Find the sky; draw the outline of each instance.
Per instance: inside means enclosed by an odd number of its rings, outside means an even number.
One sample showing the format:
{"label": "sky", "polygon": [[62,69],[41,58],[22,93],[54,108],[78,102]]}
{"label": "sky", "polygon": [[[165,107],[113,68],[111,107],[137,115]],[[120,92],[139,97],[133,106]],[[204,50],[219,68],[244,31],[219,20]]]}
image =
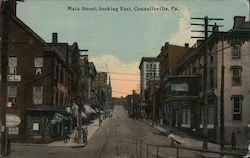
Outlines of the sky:
{"label": "sky", "polygon": [[[246,16],[247,21],[249,18],[248,4],[247,0],[26,0],[23,2],[18,2],[17,7],[17,16],[36,33],[47,42],[51,42],[53,32],[58,32],[58,42],[67,42],[70,44],[77,42],[80,49],[88,49],[89,60],[94,62],[98,72],[105,71],[110,75],[114,97],[124,97],[132,93],[132,89],[139,91],[140,87],[139,64],[142,57],[156,57],[160,52],[161,48],[166,42],[177,45],[183,46],[186,42],[191,46],[195,43],[196,39],[191,39],[191,36],[200,35],[190,31],[196,29],[203,29],[199,27],[190,26],[191,23],[201,23],[204,21],[198,20],[191,20],[191,17],[202,17],[207,16],[213,18],[222,18],[225,20],[216,22],[224,26],[219,30],[226,31],[233,27],[233,17],[237,15]],[[163,10],[153,10],[141,11],[136,8],[149,8],[163,8]],[[81,8],[97,8],[92,11]],[[131,8],[127,11],[124,11],[119,8]],[[99,7],[108,9],[110,10],[100,10]],[[117,12],[110,8],[118,8]],[[210,21],[209,24],[214,24],[214,21]]]}

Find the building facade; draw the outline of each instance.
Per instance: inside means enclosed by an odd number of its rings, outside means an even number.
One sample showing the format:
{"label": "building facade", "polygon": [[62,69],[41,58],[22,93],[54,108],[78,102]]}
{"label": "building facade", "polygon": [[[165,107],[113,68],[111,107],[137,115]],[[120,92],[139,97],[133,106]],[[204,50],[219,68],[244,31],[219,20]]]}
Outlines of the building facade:
{"label": "building facade", "polygon": [[[57,43],[57,33],[53,33],[52,39],[52,43],[47,43],[41,38],[19,19],[15,16],[16,7],[16,3],[14,0],[10,2],[12,3],[11,17],[8,21],[8,25],[9,33],[7,38],[9,39],[8,45],[7,70],[7,95],[6,116],[19,118],[21,123],[15,126],[6,128],[8,139],[19,140],[28,140],[38,142],[44,142],[52,140],[62,136],[64,127],[66,126],[72,128],[77,126],[77,119],[80,108],[79,105],[79,75],[79,50],[77,44],[69,45],[66,43]],[[1,12],[0,21],[0,36],[2,37],[6,30],[3,24],[4,16],[6,12]],[[73,110],[75,106],[78,111]],[[1,11],[6,9],[1,7]],[[1,100],[1,105],[5,105]]]}
{"label": "building facade", "polygon": [[189,44],[187,43],[183,46],[172,45],[167,42],[166,42],[164,46],[162,48],[160,54],[156,57],[159,59],[160,65],[160,77],[159,88],[158,90],[159,96],[158,96],[160,101],[159,101],[157,109],[159,112],[159,119],[166,123],[167,123],[167,120],[164,118],[167,116],[166,113],[168,109],[166,109],[166,98],[168,94],[166,93],[168,93],[166,89],[167,87],[165,86],[166,82],[166,80],[170,75],[170,74],[175,67],[179,60],[183,58],[183,56],[187,54],[191,49],[190,47],[189,49]]}
{"label": "building facade", "polygon": [[152,113],[150,109],[152,109],[152,104],[149,105],[149,102],[151,102],[149,99],[149,90],[150,84],[159,82],[160,76],[160,66],[159,61],[157,57],[142,57],[139,67],[140,71],[140,82],[141,106],[143,107],[142,110],[142,116],[147,118],[152,117]]}
{"label": "building facade", "polygon": [[[225,136],[225,143],[230,145],[231,137],[231,133],[235,132],[237,138],[243,147],[247,145],[248,131],[248,125],[250,121],[249,116],[249,87],[249,70],[250,66],[249,45],[249,22],[245,22],[245,18],[237,15],[234,19],[234,27],[227,32],[219,32],[218,28],[214,27],[214,31],[208,38],[208,71],[207,75],[208,83],[208,98],[207,102],[208,106],[207,112],[208,116],[208,123],[207,127],[210,141],[218,142],[220,137],[220,117],[221,97],[224,97],[224,114]],[[202,93],[202,86],[206,83],[202,83],[204,60],[204,51],[206,51],[206,47],[205,43],[198,40],[195,46],[176,66],[171,73],[170,77],[167,78],[166,87],[173,87],[174,86],[171,82],[171,76],[181,77],[183,81],[178,84],[187,82],[186,77],[193,78],[195,77],[200,79],[195,83],[183,84],[182,86],[178,85],[180,90],[184,89],[188,92],[191,86],[197,86],[198,94],[194,95],[188,94],[194,98],[199,97],[195,103],[189,97],[185,100],[180,100],[174,104],[169,101],[168,102],[169,121],[172,127],[179,128],[194,133],[199,136],[202,136],[203,123],[202,125],[203,116]],[[222,66],[224,66],[224,96],[221,96],[221,90]],[[180,95],[172,93],[171,97],[165,99],[170,101],[172,97],[177,97]],[[223,53],[225,57],[221,57]]]}

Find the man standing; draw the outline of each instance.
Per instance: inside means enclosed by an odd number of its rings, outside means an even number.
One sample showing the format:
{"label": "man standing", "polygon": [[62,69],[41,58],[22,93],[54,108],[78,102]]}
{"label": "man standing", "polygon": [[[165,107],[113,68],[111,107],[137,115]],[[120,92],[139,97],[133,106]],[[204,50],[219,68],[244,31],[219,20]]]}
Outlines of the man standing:
{"label": "man standing", "polygon": [[232,148],[232,149],[236,149],[236,139],[235,132],[232,132],[231,138]]}
{"label": "man standing", "polygon": [[67,143],[68,141],[68,127],[64,127],[63,135],[64,139],[64,143]]}
{"label": "man standing", "polygon": [[83,128],[83,138],[82,136],[83,140],[83,143],[87,144],[87,140],[88,132],[87,126]]}

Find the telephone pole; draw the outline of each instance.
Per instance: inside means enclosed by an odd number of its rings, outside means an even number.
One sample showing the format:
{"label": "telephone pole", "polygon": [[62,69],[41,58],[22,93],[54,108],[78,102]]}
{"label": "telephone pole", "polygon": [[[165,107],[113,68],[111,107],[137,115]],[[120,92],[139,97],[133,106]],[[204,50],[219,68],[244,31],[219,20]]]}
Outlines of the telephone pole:
{"label": "telephone pole", "polygon": [[[199,20],[203,20],[205,24],[201,24],[191,23],[191,25],[196,25],[205,27],[204,28],[204,30],[192,30],[192,32],[199,32],[204,33],[204,37],[190,37],[193,38],[200,38],[204,39],[205,45],[205,49],[203,54],[204,58],[203,75],[203,79],[202,94],[203,94],[202,98],[203,110],[202,108],[203,114],[203,121],[202,119],[203,125],[203,148],[206,149],[208,148],[208,131],[207,127],[208,121],[208,50],[208,33],[213,31],[209,31],[208,28],[210,26],[215,26],[213,25],[209,25],[208,22],[210,20],[222,20],[224,19],[214,18],[209,18],[206,16],[203,18],[190,18],[192,19]],[[221,25],[218,25],[218,27],[221,27]]]}
{"label": "telephone pole", "polygon": [[0,105],[1,129],[1,154],[2,156],[6,156],[6,139],[7,135],[6,130],[6,115],[7,95],[7,73],[8,57],[9,37],[10,28],[11,8],[10,1],[5,1],[3,5],[4,5],[4,14],[3,19],[4,17],[3,24],[3,30],[1,30],[3,34],[2,39],[1,61],[1,96],[2,104]]}

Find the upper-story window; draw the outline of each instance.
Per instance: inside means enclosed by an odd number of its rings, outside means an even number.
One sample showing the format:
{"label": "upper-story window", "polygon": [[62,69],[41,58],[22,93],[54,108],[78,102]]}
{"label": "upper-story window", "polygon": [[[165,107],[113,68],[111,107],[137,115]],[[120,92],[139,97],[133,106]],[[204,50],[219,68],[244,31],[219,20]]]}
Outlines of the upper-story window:
{"label": "upper-story window", "polygon": [[241,50],[240,44],[235,44],[233,45],[232,46],[232,58],[240,58],[240,52],[241,54],[240,48]]}
{"label": "upper-story window", "polygon": [[9,70],[9,74],[17,74],[17,57],[15,56],[9,56],[8,63]]}
{"label": "upper-story window", "polygon": [[146,69],[149,69],[149,65],[150,64],[146,63]]}
{"label": "upper-story window", "polygon": [[43,62],[43,57],[36,57],[34,62],[35,70],[35,74],[39,74],[37,75],[42,74]]}
{"label": "upper-story window", "polygon": [[37,86],[33,86],[33,104],[42,104],[43,102],[43,86],[39,85],[35,85]]}
{"label": "upper-story window", "polygon": [[15,85],[8,85],[8,93],[7,91],[8,95],[7,93],[8,101],[9,102],[13,103],[11,104],[16,104],[16,100],[17,90],[17,86]]}
{"label": "upper-story window", "polygon": [[230,68],[232,72],[232,85],[234,86],[241,85],[241,75],[242,67],[238,66],[233,66]]}

